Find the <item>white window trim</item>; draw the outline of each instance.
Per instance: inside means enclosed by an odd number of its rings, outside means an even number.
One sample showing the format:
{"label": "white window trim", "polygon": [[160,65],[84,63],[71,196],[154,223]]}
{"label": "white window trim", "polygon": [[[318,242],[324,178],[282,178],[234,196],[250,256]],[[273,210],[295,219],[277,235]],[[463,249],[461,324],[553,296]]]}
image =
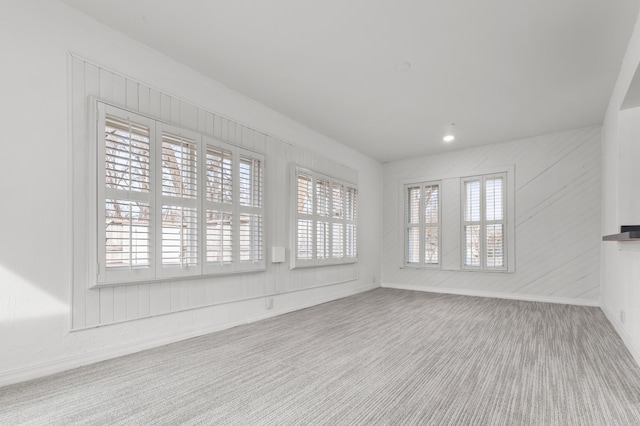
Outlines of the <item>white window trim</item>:
{"label": "white window trim", "polygon": [[[460,180],[461,188],[461,225],[460,230],[461,241],[460,245],[461,249],[461,269],[471,271],[504,272],[508,270],[509,262],[509,241],[511,233],[507,226],[507,184],[507,172],[462,177]],[[487,250],[486,245],[487,240],[486,235],[486,224],[503,224],[503,265],[499,267],[488,267],[486,255]],[[503,220],[486,221],[486,181],[494,178],[502,178],[503,182],[502,189],[503,209],[502,214]],[[475,224],[479,225],[480,251],[480,259],[479,266],[465,265],[465,226],[470,224]],[[479,182],[480,191],[479,195],[480,199],[480,221],[466,221],[464,216],[466,209],[466,183],[475,181]]]}
{"label": "white window trim", "polygon": [[[90,244],[85,258],[87,262],[87,288],[94,288],[162,281],[266,271],[266,254],[265,159],[263,154],[220,141],[193,130],[180,127],[156,117],[132,111],[119,105],[93,97],[89,97],[89,148],[87,152],[90,159],[89,177],[85,183],[87,240]],[[120,117],[134,117],[136,121],[150,125],[150,156],[155,159],[155,167],[150,167],[150,182],[154,183],[155,188],[150,191],[150,236],[151,265],[147,268],[132,268],[128,271],[108,271],[105,265],[105,258],[104,233],[100,229],[104,221],[104,208],[100,207],[108,191],[104,187],[105,172],[104,168],[105,154],[100,141],[103,136],[105,115],[109,110],[112,115]],[[198,210],[198,265],[186,267],[163,266],[161,260],[162,247],[160,211],[162,204],[161,182],[162,172],[157,171],[157,164],[162,164],[161,134],[163,129],[173,134],[183,135],[196,141],[198,161],[198,198],[192,203]],[[233,231],[233,263],[219,268],[206,263],[206,234],[204,216],[207,206],[205,191],[206,146],[225,149],[231,151],[233,156],[233,213],[234,223],[239,222],[240,213],[260,214],[262,218],[262,243],[260,249],[261,259],[257,261],[241,262],[239,252],[239,227]],[[262,198],[260,207],[240,206],[239,197],[239,165],[241,156],[261,161],[262,185]]]}
{"label": "white window trim", "polygon": [[[403,218],[402,239],[402,262],[404,268],[419,269],[441,269],[442,264],[442,183],[439,179],[430,181],[419,181],[412,183],[405,183],[402,185],[403,197],[402,195],[403,203],[402,212]],[[438,186],[438,262],[434,264],[429,264],[425,262],[425,234],[426,230],[424,196],[424,191],[426,186]],[[412,225],[408,223],[408,189],[412,187],[420,187],[419,221],[418,225],[420,238],[419,241],[419,257],[420,261],[417,263],[411,263],[407,262],[407,230]]]}
{"label": "white window trim", "polygon": [[[501,166],[462,173],[451,172],[434,175],[424,175],[411,178],[403,178],[398,180],[397,215],[397,242],[399,246],[396,252],[396,264],[399,269],[407,269],[412,270],[421,269],[425,272],[436,268],[419,268],[405,265],[405,202],[404,187],[408,185],[423,182],[433,182],[438,181],[442,182],[441,191],[444,186],[444,181],[456,180],[456,184],[461,188],[460,195],[456,200],[458,217],[457,222],[458,234],[454,239],[459,247],[455,251],[455,262],[445,262],[444,257],[450,255],[441,251],[443,246],[449,247],[451,240],[447,240],[448,235],[440,235],[439,241],[441,252],[440,263],[449,267],[441,266],[438,271],[454,272],[503,273],[514,273],[516,269],[515,249],[516,245],[515,236],[515,165],[510,165]],[[496,174],[506,173],[505,199],[506,211],[506,238],[505,257],[506,269],[467,269],[462,267],[464,251],[463,230],[463,193],[461,180],[467,177]],[[442,196],[439,208],[453,215],[451,201]],[[441,215],[441,232],[443,229],[443,219]]]}
{"label": "white window trim", "polygon": [[[290,261],[290,269],[358,263],[357,237],[358,233],[357,214],[358,185],[353,183],[336,178],[299,166],[292,164],[290,173],[291,227],[291,239],[290,244],[292,255]],[[356,215],[355,220],[348,220],[345,213],[341,219],[333,218],[331,213],[333,204],[333,184],[340,184],[344,186],[345,192],[343,203],[346,207],[346,188],[351,187],[356,189]],[[302,214],[298,212],[297,207],[298,194],[297,189],[297,180],[300,173],[312,176],[313,208],[312,214]],[[297,225],[299,217],[312,220],[312,259],[298,259]],[[330,212],[328,217],[316,215],[317,208],[316,179],[328,180],[329,184],[329,200]],[[331,255],[325,259],[317,259],[317,225],[318,221],[329,223],[330,230],[329,235],[329,251]],[[343,227],[343,258],[333,258],[333,234],[331,230],[334,223],[341,223]],[[356,257],[346,257],[347,249],[346,227],[347,223],[355,225],[356,233]]]}

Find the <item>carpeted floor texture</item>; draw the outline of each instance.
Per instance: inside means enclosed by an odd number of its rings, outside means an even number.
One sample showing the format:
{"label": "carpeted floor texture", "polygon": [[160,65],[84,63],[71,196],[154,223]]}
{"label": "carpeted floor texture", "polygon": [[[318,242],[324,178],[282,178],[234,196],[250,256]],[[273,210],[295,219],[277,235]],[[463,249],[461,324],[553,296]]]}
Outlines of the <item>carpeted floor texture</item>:
{"label": "carpeted floor texture", "polygon": [[351,425],[640,425],[640,370],[599,308],[459,296],[386,289],[376,290],[255,323],[0,389],[0,425],[114,425],[166,424],[275,425],[304,424]]}

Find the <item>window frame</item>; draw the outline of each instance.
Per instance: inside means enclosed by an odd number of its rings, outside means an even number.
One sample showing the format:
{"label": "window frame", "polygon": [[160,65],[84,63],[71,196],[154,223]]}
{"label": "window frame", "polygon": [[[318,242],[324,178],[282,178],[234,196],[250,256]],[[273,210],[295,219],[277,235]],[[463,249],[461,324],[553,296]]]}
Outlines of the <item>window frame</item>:
{"label": "window frame", "polygon": [[[402,267],[413,269],[442,269],[442,189],[443,185],[441,180],[423,181],[411,182],[402,184],[403,196],[403,202],[402,255]],[[426,217],[424,192],[426,187],[431,187],[438,186],[438,209],[437,213],[438,217],[437,227],[438,231],[438,259],[437,263],[427,263],[425,258],[426,254],[426,230],[427,226]],[[408,232],[409,228],[418,228],[419,242],[419,262],[408,262]],[[419,188],[420,194],[420,199],[418,209],[418,224],[409,223],[409,201],[408,190],[411,188]],[[429,227],[433,227],[434,222],[429,222]]]}
{"label": "window frame", "polygon": [[[141,283],[262,271],[266,271],[265,190],[265,158],[263,154],[221,141],[192,129],[188,129],[146,114],[142,114],[101,99],[90,97],[90,155],[93,159],[89,166],[90,177],[87,181],[86,188],[89,204],[86,212],[89,225],[91,247],[87,254],[95,268],[89,268],[87,280],[89,288],[136,284]],[[105,115],[133,121],[148,126],[149,130],[149,254],[150,258],[148,267],[137,268],[129,266],[128,270],[109,269],[106,265],[106,232],[103,225],[105,221],[105,201],[114,190],[105,188]],[[196,149],[196,197],[186,203],[196,210],[197,265],[187,266],[162,265],[162,205],[172,199],[178,202],[178,198],[162,194],[162,174],[163,164],[162,155],[163,133],[184,137],[194,141]],[[232,239],[233,255],[231,264],[213,265],[207,261],[207,233],[205,220],[207,208],[213,204],[206,199],[207,180],[206,175],[206,152],[211,147],[232,152],[232,174],[233,196],[229,211],[232,215]],[[241,206],[239,198],[240,158],[251,159],[253,165],[259,164],[260,187],[259,205]],[[253,260],[241,262],[239,254],[240,240],[240,216],[244,214],[261,215],[259,247],[251,247]],[[138,194],[133,199],[141,198]],[[185,202],[182,198],[181,205]]]}
{"label": "window frame", "polygon": [[[509,217],[509,203],[507,187],[509,184],[509,172],[503,172],[482,174],[471,176],[460,177],[461,210],[460,243],[461,252],[460,255],[460,269],[466,271],[501,272],[506,272],[510,270],[510,263],[509,259],[510,247],[510,242],[512,230],[508,227]],[[503,231],[502,239],[503,243],[503,259],[502,266],[494,267],[488,266],[486,225],[501,224]],[[502,220],[487,220],[486,195],[486,181],[498,178],[502,179]],[[476,223],[479,227],[479,253],[480,261],[478,266],[465,264],[466,244],[465,229],[467,225],[472,225]],[[480,202],[479,221],[469,221],[465,220],[465,214],[467,206],[466,184],[469,182],[479,182],[480,189],[479,194]]]}
{"label": "window frame", "polygon": [[[335,265],[352,264],[358,262],[357,237],[357,222],[358,188],[357,184],[323,174],[298,165],[292,164],[290,173],[291,225],[291,250],[290,269]],[[311,256],[307,259],[298,259],[298,220],[306,220],[311,221]],[[298,178],[301,174],[311,177],[311,213],[298,212]],[[328,215],[318,214],[317,181],[324,181],[328,183],[328,194],[327,199]],[[328,242],[324,245],[329,256],[318,258],[318,222],[328,223]],[[334,257],[333,230],[335,225],[341,225],[342,229],[341,240],[342,240],[341,257]],[[342,198],[341,217],[334,217],[334,187],[337,185],[342,187]],[[355,196],[353,202],[353,219],[348,219],[347,209],[348,205],[347,200],[349,190],[355,190]],[[353,226],[353,248],[354,256],[347,256],[349,252],[347,230],[349,226]]]}

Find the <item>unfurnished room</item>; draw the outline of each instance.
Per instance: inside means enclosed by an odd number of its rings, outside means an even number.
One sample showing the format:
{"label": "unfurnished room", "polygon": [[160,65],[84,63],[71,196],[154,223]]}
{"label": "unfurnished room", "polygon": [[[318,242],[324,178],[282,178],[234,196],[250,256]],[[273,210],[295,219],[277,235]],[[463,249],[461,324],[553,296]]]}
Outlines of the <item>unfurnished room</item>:
{"label": "unfurnished room", "polygon": [[400,0],[253,1],[241,0],[5,0],[0,3],[2,151],[0,173],[0,425],[640,425],[640,1]]}

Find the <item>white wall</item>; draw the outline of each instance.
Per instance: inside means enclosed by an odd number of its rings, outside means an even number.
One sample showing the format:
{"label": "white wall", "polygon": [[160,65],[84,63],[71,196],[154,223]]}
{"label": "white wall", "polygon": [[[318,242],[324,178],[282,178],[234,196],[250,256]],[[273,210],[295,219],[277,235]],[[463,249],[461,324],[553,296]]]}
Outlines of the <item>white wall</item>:
{"label": "white wall", "polygon": [[[384,164],[384,201],[382,286],[455,293],[579,304],[597,305],[599,301],[600,214],[601,198],[601,134],[599,126],[546,135],[515,141],[397,161]],[[515,271],[511,273],[453,271],[449,270],[421,270],[401,268],[401,260],[403,256],[399,181],[406,179],[437,178],[441,176],[469,176],[505,166],[515,166]],[[442,227],[443,250],[447,256],[445,246],[459,252],[459,229]],[[460,214],[459,196],[455,196],[456,204],[443,205],[443,216]],[[459,219],[445,223],[453,223],[453,227],[459,227]],[[446,269],[454,269],[450,263]]]}
{"label": "white wall", "polygon": [[[640,158],[640,108],[621,110],[620,109],[640,62],[640,26],[637,22],[626,53],[618,79],[612,95],[603,126],[603,214],[602,227],[604,235],[618,233],[621,225],[640,225],[640,168],[637,163]],[[602,308],[623,339],[636,360],[640,365],[640,242],[602,242],[601,304]],[[624,321],[620,314],[624,313]]]}
{"label": "white wall", "polygon": [[[380,271],[382,170],[379,163],[313,131],[231,90],[55,1],[37,0],[28,1],[14,0],[2,2],[0,17],[0,49],[3,53],[1,114],[3,118],[2,163],[0,170],[0,190],[3,206],[0,210],[0,385],[68,368],[222,328],[376,287]],[[68,79],[69,51],[227,119],[230,126],[257,129],[260,138],[278,140],[273,151],[267,150],[266,166],[282,163],[281,152],[292,151],[283,158],[293,158],[307,165],[339,163],[348,165],[358,173],[359,191],[359,278],[345,284],[309,289],[303,287],[329,283],[338,273],[314,271],[294,276],[270,264],[262,279],[265,291],[295,291],[276,296],[273,310],[268,311],[259,291],[239,292],[240,297],[259,296],[245,301],[208,307],[188,303],[178,308],[187,310],[144,319],[124,318],[130,321],[71,332],[72,297],[78,298],[78,288],[72,289],[71,250],[71,225],[68,219],[72,204],[71,177],[71,135],[74,128],[71,121],[69,94],[77,80]],[[267,247],[289,241],[280,216],[277,229],[267,230]],[[288,208],[288,202],[280,198],[277,203],[267,201],[267,217],[276,217]],[[74,325],[95,325],[95,305],[87,304],[82,308],[83,321]],[[210,303],[229,301],[235,294],[213,291]]]}

